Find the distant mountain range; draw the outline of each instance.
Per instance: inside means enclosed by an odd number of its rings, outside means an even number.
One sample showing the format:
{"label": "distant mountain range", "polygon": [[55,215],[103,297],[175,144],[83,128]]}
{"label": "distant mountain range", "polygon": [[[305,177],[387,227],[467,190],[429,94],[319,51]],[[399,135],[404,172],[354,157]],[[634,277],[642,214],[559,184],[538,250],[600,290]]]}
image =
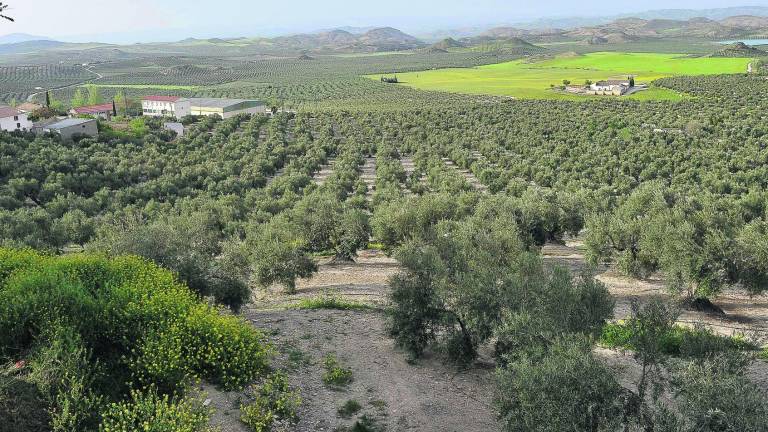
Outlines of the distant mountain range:
{"label": "distant mountain range", "polygon": [[718,21],[701,17],[686,20],[623,18],[601,25],[580,27],[573,29],[526,29],[514,27],[500,27],[489,30],[469,40],[522,38],[532,42],[544,42],[557,40],[582,41],[591,44],[624,43],[640,40],[670,38],[699,38],[711,40],[734,38],[762,38],[768,36],[768,17],[752,16],[733,16]]}
{"label": "distant mountain range", "polygon": [[294,49],[309,51],[371,52],[407,50],[426,46],[420,40],[397,29],[389,27],[368,30],[362,33],[353,33],[349,31],[338,29],[325,32],[278,37],[270,40],[274,45]]}
{"label": "distant mountain range", "polygon": [[[75,63],[124,59],[146,55],[207,55],[249,58],[283,56],[311,59],[311,55],[351,53],[367,53],[421,49],[427,52],[438,52],[501,41],[507,46],[512,45],[531,48],[535,44],[560,41],[585,43],[595,45],[625,43],[644,40],[681,38],[714,41],[744,39],[768,39],[768,8],[755,7],[751,8],[732,8],[703,11],[676,10],[647,12],[639,16],[688,16],[692,15],[727,16],[718,20],[703,16],[681,19],[628,17],[603,23],[572,28],[560,27],[529,28],[518,26],[502,26],[480,31],[465,29],[463,36],[440,38],[431,45],[418,38],[392,27],[370,28],[351,27],[268,38],[219,38],[203,39],[189,38],[177,42],[118,45],[96,43],[80,44],[55,41],[45,37],[17,33],[0,37],[0,55],[8,55],[38,63]],[[729,15],[745,11],[759,13],[764,12],[766,16],[752,15]],[[724,54],[735,54],[731,51]]]}
{"label": "distant mountain range", "polygon": [[733,7],[712,9],[674,9],[654,10],[645,12],[621,14],[609,16],[577,17],[544,18],[533,21],[510,24],[509,27],[525,29],[575,29],[581,27],[597,26],[607,24],[625,18],[636,18],[648,20],[668,20],[685,21],[697,18],[705,18],[717,21],[736,16],[747,16],[768,17],[768,7],[758,6]]}
{"label": "distant mountain range", "polygon": [[39,36],[23,33],[12,33],[0,37],[0,45],[7,44],[12,44],[26,42],[30,41],[45,40],[51,40],[50,38],[43,36]]}

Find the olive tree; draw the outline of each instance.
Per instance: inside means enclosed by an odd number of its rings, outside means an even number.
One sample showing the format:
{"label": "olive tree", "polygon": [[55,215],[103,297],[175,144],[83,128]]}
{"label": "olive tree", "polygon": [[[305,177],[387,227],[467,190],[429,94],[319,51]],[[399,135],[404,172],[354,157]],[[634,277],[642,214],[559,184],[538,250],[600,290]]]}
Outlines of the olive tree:
{"label": "olive tree", "polygon": [[622,420],[623,408],[622,398],[623,390],[610,369],[593,356],[590,343],[583,339],[557,339],[544,355],[528,354],[498,371],[498,387],[496,404],[504,430],[510,432],[557,432],[566,430],[577,432],[610,432],[618,430]]}
{"label": "olive tree", "polygon": [[505,294],[515,282],[512,271],[517,267],[517,262],[525,252],[514,222],[510,219],[496,219],[489,221],[478,218],[470,218],[463,221],[444,221],[437,224],[434,235],[429,241],[419,239],[410,241],[397,250],[395,255],[405,270],[391,280],[393,308],[390,330],[396,341],[417,356],[439,335],[453,360],[465,363],[474,359],[478,345],[490,338],[502,315]]}
{"label": "olive tree", "polygon": [[[194,291],[203,296],[210,296],[220,303],[238,309],[247,301],[250,294],[248,285],[246,268],[226,265],[237,261],[223,258],[222,250],[224,241],[216,215],[205,212],[184,215],[163,216],[155,220],[148,220],[139,214],[131,214],[99,227],[95,239],[85,246],[89,250],[105,252],[111,255],[137,255],[148,259],[177,273],[180,279]],[[77,229],[80,223],[75,219],[72,223]]]}
{"label": "olive tree", "polygon": [[290,218],[306,240],[308,250],[315,252],[333,251],[337,260],[344,261],[352,260],[358,250],[366,246],[370,238],[369,216],[363,211],[337,199],[334,195],[326,193],[316,193],[310,195],[301,201],[290,213]]}
{"label": "olive tree", "polygon": [[307,246],[306,241],[301,235],[297,226],[283,217],[277,217],[271,221],[250,228],[247,234],[246,243],[249,251],[252,271],[257,282],[264,287],[277,283],[284,285],[288,293],[296,293],[296,279],[310,277],[317,271],[317,265],[307,253]]}

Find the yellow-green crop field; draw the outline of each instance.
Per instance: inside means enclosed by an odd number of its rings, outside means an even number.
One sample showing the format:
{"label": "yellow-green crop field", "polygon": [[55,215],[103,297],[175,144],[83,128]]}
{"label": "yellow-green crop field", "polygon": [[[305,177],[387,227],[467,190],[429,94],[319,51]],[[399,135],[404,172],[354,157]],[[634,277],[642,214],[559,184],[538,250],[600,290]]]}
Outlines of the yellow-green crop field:
{"label": "yellow-green crop field", "polygon": [[[682,54],[598,52],[582,55],[565,56],[536,62],[521,60],[472,68],[441,69],[397,74],[400,84],[420,89],[464,93],[499,95],[530,99],[577,99],[602,98],[611,96],[583,96],[568,94],[551,90],[551,85],[561,86],[564,79],[576,84],[582,84],[587,80],[620,79],[635,75],[637,84],[650,83],[656,79],[669,76],[744,73],[751,59],[743,58],[697,58],[687,57]],[[639,100],[677,100],[685,96],[664,88],[653,88],[626,97]],[[370,75],[371,79],[379,79],[379,75]]]}

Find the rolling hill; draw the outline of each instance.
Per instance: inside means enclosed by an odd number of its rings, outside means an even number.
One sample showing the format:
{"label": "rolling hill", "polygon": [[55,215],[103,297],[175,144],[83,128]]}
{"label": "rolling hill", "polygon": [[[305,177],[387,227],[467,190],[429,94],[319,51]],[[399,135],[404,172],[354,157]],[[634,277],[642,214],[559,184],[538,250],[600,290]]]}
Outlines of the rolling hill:
{"label": "rolling hill", "polygon": [[580,27],[568,30],[564,29],[529,29],[510,27],[500,27],[491,29],[477,37],[469,39],[475,43],[492,39],[501,39],[522,38],[534,43],[563,40],[564,41],[582,41],[592,44],[623,43],[646,39],[695,38],[713,40],[746,37],[759,37],[768,35],[768,17],[742,15],[728,17],[719,21],[703,17],[692,18],[687,20],[628,18],[620,18],[609,23],[593,26]]}
{"label": "rolling hill", "polygon": [[745,58],[768,57],[768,52],[748,45],[742,42],[739,42],[726,46],[722,49],[710,55],[710,57],[722,57],[741,58]]}
{"label": "rolling hill", "polygon": [[49,41],[53,39],[43,36],[39,36],[23,33],[12,33],[0,36],[0,45],[22,43],[20,42],[39,41],[44,40]]}

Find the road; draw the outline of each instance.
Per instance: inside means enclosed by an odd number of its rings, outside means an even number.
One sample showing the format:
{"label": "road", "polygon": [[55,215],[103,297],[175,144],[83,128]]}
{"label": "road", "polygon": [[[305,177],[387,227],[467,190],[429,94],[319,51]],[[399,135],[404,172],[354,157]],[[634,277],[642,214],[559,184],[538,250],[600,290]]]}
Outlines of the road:
{"label": "road", "polygon": [[42,90],[35,93],[29,95],[26,102],[33,102],[35,97],[44,92],[49,91],[65,89],[80,86],[84,84],[102,79],[103,75],[87,66],[84,66],[83,69],[95,75],[97,77],[90,79],[86,80],[72,84],[70,84],[63,86],[50,88],[46,90]]}

